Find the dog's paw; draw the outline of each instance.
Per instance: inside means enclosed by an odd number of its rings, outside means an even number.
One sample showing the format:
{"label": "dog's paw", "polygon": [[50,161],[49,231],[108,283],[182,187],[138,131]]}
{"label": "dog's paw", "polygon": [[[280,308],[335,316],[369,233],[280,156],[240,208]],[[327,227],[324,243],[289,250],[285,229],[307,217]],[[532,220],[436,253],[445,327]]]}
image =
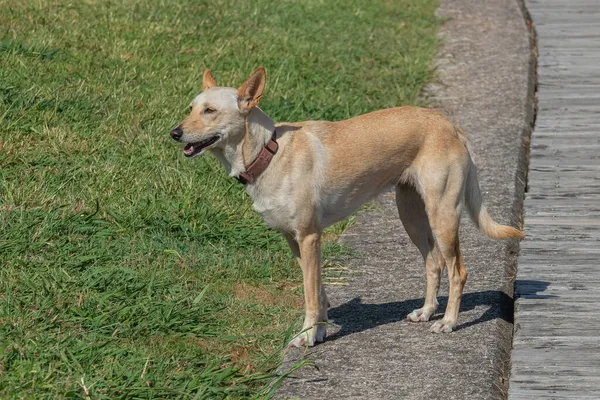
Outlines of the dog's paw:
{"label": "dog's paw", "polygon": [[424,306],[423,308],[413,310],[410,314],[407,315],[407,319],[412,322],[425,322],[429,321],[430,317],[433,315],[434,311],[427,310]]}
{"label": "dog's paw", "polygon": [[326,335],[326,323],[319,323],[312,327],[304,331],[299,334],[288,344],[288,348],[297,347],[299,348],[304,347],[313,347],[317,343],[323,341]]}
{"label": "dog's paw", "polygon": [[443,319],[435,322],[430,329],[431,332],[436,333],[448,333],[453,331],[456,327],[456,323],[452,323],[448,322]]}

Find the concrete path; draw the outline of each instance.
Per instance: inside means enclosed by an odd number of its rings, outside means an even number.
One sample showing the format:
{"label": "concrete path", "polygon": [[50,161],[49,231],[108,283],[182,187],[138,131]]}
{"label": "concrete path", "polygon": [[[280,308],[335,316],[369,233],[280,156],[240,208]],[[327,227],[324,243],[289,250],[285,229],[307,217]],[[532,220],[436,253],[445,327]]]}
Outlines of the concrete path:
{"label": "concrete path", "polygon": [[[408,239],[398,219],[393,194],[389,193],[378,198],[378,210],[361,214],[358,223],[341,239],[361,252],[360,258],[351,261],[349,267],[358,273],[348,286],[327,288],[332,305],[329,315],[336,328],[330,329],[327,340],[307,353],[317,366],[302,369],[286,381],[276,397],[282,399],[490,399],[505,397],[512,332],[512,292],[517,243],[491,241],[479,234],[465,217],[461,229],[461,244],[469,277],[462,302],[458,330],[449,334],[431,334],[429,329],[433,322],[416,324],[405,321],[406,315],[415,308],[422,307],[425,288],[425,271],[421,256]],[[440,84],[432,86],[430,91],[435,103],[469,134],[479,171],[480,183],[492,214],[498,221],[514,224],[521,210],[523,191],[524,139],[529,133],[532,87],[528,30],[518,2],[513,0],[441,0],[440,16],[447,19],[441,29],[444,43],[439,59]],[[434,320],[441,317],[447,298],[447,285],[444,278],[440,294],[440,309]],[[287,355],[287,366],[304,355],[300,350]]]}
{"label": "concrete path", "polygon": [[525,230],[528,236],[523,242],[519,259],[516,286],[515,333],[509,399],[600,399],[600,253],[600,2],[596,0],[526,0],[537,33],[538,49],[538,114],[532,138],[528,191],[525,202]]}

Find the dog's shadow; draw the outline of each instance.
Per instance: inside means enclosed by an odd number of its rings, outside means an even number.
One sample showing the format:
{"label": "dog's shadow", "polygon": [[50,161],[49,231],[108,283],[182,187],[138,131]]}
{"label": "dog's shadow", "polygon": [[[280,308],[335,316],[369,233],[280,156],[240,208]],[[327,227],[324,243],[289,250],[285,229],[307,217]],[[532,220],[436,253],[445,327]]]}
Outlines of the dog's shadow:
{"label": "dog's shadow", "polygon": [[[379,304],[364,304],[361,299],[357,297],[337,307],[330,309],[328,313],[330,320],[342,328],[333,335],[327,337],[327,341],[335,340],[351,334],[360,332],[380,326],[405,320],[408,313],[415,309],[423,306],[424,298]],[[460,312],[471,310],[479,306],[488,306],[484,313],[477,319],[460,324],[455,330],[462,329],[488,321],[499,318],[511,323],[513,322],[514,299],[501,291],[484,291],[472,293],[466,293],[462,296]],[[525,280],[516,280],[515,296],[540,299],[552,298],[556,296],[542,294],[548,286],[549,282]],[[447,296],[439,296],[439,302],[438,313],[444,311],[447,303]],[[431,319],[440,319],[442,315],[438,314]]]}

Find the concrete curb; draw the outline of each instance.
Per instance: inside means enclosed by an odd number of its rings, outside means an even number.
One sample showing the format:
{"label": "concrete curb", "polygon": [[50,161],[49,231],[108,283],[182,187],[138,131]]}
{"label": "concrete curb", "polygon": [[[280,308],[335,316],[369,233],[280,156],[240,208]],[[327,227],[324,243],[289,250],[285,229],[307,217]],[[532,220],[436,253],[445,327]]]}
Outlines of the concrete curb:
{"label": "concrete curb", "polygon": [[[425,285],[425,274],[421,256],[407,238],[398,219],[393,194],[387,192],[377,199],[378,210],[358,215],[359,223],[340,239],[358,250],[362,256],[349,262],[349,268],[360,273],[348,286],[327,288],[332,305],[330,316],[337,328],[330,330],[327,341],[304,354],[301,350],[287,354],[284,368],[307,356],[314,360],[315,367],[301,369],[285,381],[275,398],[390,399],[402,398],[419,399],[478,399],[503,398],[506,393],[513,325],[513,284],[518,243],[495,242],[485,238],[465,219],[461,228],[461,243],[469,277],[463,299],[458,330],[450,334],[435,335],[428,332],[431,323],[414,324],[406,322],[405,315],[422,304]],[[426,91],[438,106],[469,134],[483,192],[493,216],[499,221],[513,224],[520,220],[526,173],[528,141],[532,116],[533,72],[527,28],[520,3],[515,0],[442,0],[439,13],[446,21],[441,28],[444,44],[438,58],[439,82]],[[443,280],[437,317],[441,317],[447,293],[447,283]]]}

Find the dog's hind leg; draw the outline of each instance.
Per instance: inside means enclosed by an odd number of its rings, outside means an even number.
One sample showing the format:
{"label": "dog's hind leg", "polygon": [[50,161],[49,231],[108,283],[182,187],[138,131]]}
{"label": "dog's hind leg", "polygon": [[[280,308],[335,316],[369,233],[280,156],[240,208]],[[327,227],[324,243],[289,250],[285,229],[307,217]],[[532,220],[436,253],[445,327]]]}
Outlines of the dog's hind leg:
{"label": "dog's hind leg", "polygon": [[444,243],[440,245],[448,266],[449,292],[447,308],[443,319],[435,322],[431,329],[433,333],[450,332],[456,328],[463,289],[467,279],[467,273],[461,255],[459,245],[458,230],[454,231],[448,230],[440,235],[445,237],[439,241]]}
{"label": "dog's hind leg", "polygon": [[396,201],[400,218],[411,240],[418,248],[422,255],[425,262],[427,285],[424,307],[416,309],[407,315],[407,319],[414,322],[426,322],[435,312],[438,305],[437,298],[440,282],[440,276],[445,264],[445,260],[438,248],[433,236],[423,200],[420,195],[412,185],[401,183],[396,186]]}
{"label": "dog's hind leg", "polygon": [[448,271],[449,289],[448,304],[443,319],[435,322],[431,329],[434,333],[450,332],[456,328],[463,289],[467,279],[467,273],[461,255],[459,244],[459,226],[464,196],[464,180],[466,172],[462,166],[455,164],[448,168],[445,180],[431,180],[428,187],[426,182],[422,190],[428,197],[424,200],[434,238],[441,253],[445,260]]}

